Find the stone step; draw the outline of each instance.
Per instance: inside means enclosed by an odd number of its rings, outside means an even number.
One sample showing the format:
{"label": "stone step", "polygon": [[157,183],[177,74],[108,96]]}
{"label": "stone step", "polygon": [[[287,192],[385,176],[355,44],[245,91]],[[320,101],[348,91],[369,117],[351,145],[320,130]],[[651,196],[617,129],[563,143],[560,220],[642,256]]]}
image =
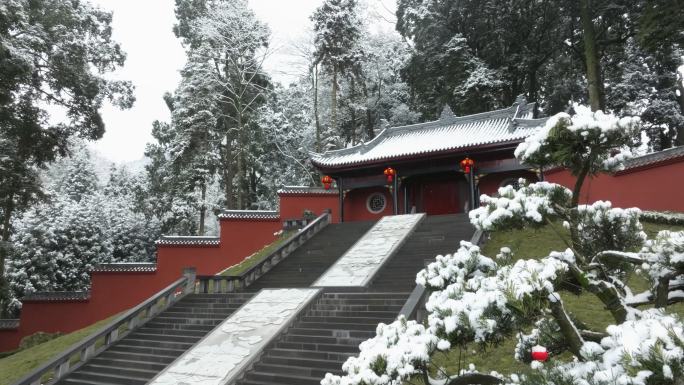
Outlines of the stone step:
{"label": "stone step", "polygon": [[265,355],[261,359],[261,364],[268,364],[284,366],[291,366],[311,368],[315,368],[323,370],[340,370],[345,361],[326,360],[322,360],[306,358],[301,358]]}
{"label": "stone step", "polygon": [[139,340],[151,341],[172,342],[185,343],[194,344],[204,336],[199,337],[193,336],[165,335],[161,334],[149,334],[142,332],[138,332],[136,331],[130,335],[130,337]]}
{"label": "stone step", "polygon": [[369,338],[355,338],[333,337],[311,336],[307,336],[292,334],[288,333],[282,337],[282,342],[288,342],[310,344],[344,345],[348,345],[352,346],[357,347],[363,342]]}
{"label": "stone step", "polygon": [[315,359],[318,360],[328,360],[345,362],[350,357],[355,356],[351,353],[314,351],[290,349],[272,348],[268,352],[269,356],[292,358]]}
{"label": "stone step", "polygon": [[307,310],[304,316],[307,317],[324,317],[365,318],[363,319],[370,318],[393,318],[397,316],[397,312],[379,311],[354,311],[332,310]]}
{"label": "stone step", "polygon": [[94,359],[113,361],[132,361],[150,364],[160,364],[165,366],[173,362],[178,356],[174,355],[148,354],[141,354],[121,352],[115,351],[111,349],[107,349],[95,358]]}
{"label": "stone step", "polygon": [[262,363],[254,364],[254,370],[258,372],[291,375],[297,375],[316,378],[324,378],[327,373],[342,375],[341,365],[336,368],[314,368],[305,366],[285,365],[278,365]]}
{"label": "stone step", "polygon": [[111,375],[120,376],[138,379],[151,379],[160,371],[146,369],[148,370],[123,367],[114,367],[106,365],[100,365],[88,363],[82,367],[82,372],[85,372],[100,375]]}
{"label": "stone step", "polygon": [[403,307],[407,299],[379,299],[375,300],[369,299],[319,299],[316,303],[316,305],[323,305],[362,306],[396,306]]}
{"label": "stone step", "polygon": [[183,354],[186,351],[183,349],[179,349],[161,348],[146,346],[141,346],[131,345],[120,343],[112,347],[107,350],[109,352],[115,352],[129,354],[159,355],[164,356],[172,356],[177,357]]}
{"label": "stone step", "polygon": [[280,341],[275,343],[275,347],[281,349],[303,350],[308,351],[335,352],[333,353],[350,353],[354,354],[359,352],[358,346],[343,345],[333,344],[322,344],[310,343],[292,342]]}
{"label": "stone step", "polygon": [[205,325],[183,324],[175,324],[167,323],[153,322],[152,321],[145,323],[144,327],[146,328],[162,330],[195,331],[201,331],[208,332],[214,329],[215,325]]}
{"label": "stone step", "polygon": [[377,324],[367,323],[355,323],[333,322],[310,322],[298,321],[294,323],[294,327],[298,328],[311,329],[341,330],[351,330],[370,331],[375,332],[377,328]]}
{"label": "stone step", "polygon": [[367,339],[371,338],[375,336],[375,331],[351,330],[318,329],[309,329],[293,327],[288,330],[286,335],[312,336],[316,336],[340,338],[350,338]]}
{"label": "stone step", "polygon": [[320,385],[320,379],[300,375],[277,373],[270,373],[254,371],[246,372],[245,379],[249,380],[273,382],[280,384],[299,385]]}
{"label": "stone step", "polygon": [[153,371],[157,373],[164,369],[170,362],[166,363],[150,362],[143,360],[108,359],[100,356],[94,358],[88,363],[100,367],[106,367],[125,368],[138,369],[150,371]]}
{"label": "stone step", "polygon": [[398,313],[404,305],[369,305],[365,304],[361,305],[351,305],[341,304],[337,305],[333,304],[323,304],[315,303],[310,310],[325,311],[382,311],[393,312]]}
{"label": "stone step", "polygon": [[153,377],[145,378],[138,378],[126,376],[91,372],[87,372],[82,370],[78,370],[69,375],[69,380],[63,383],[72,384],[71,380],[82,381],[76,383],[99,384],[136,385],[144,385]]}

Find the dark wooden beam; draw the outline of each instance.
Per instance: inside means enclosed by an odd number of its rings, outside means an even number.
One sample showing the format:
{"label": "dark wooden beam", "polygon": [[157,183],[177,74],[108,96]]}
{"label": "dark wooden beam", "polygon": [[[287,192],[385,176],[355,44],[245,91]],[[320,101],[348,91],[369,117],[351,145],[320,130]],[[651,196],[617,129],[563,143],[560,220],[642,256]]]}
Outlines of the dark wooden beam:
{"label": "dark wooden beam", "polygon": [[343,211],[344,203],[343,205],[344,196],[343,183],[343,179],[342,177],[338,177],[339,198],[339,222],[343,224]]}

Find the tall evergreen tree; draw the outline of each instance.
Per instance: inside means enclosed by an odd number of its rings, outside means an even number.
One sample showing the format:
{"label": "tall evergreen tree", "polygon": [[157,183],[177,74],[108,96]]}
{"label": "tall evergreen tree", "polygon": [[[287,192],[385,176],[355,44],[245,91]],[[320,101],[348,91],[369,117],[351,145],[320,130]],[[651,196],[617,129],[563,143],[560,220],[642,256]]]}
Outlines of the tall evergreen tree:
{"label": "tall evergreen tree", "polygon": [[[112,13],[106,12],[87,1],[55,0],[17,0],[0,2],[0,139],[9,142],[15,148],[12,152],[14,176],[9,179],[4,171],[0,183],[5,186],[0,193],[2,206],[3,242],[9,240],[10,232],[8,226],[16,207],[28,196],[26,191],[35,190],[31,175],[36,167],[42,167],[67,151],[70,136],[96,140],[102,137],[106,128],[99,112],[105,99],[121,108],[130,108],[134,101],[132,84],[126,81],[112,80],[106,75],[123,66],[126,56],[119,45],[111,39]],[[49,124],[48,104],[65,112],[69,122],[65,124]],[[0,277],[4,270],[4,259],[0,254]]]}
{"label": "tall evergreen tree", "polygon": [[349,70],[357,64],[354,53],[358,41],[361,36],[361,29],[356,0],[326,0],[310,18],[314,22],[315,42],[317,62],[323,65],[332,75],[331,116],[331,131],[339,135],[337,126],[339,75]]}

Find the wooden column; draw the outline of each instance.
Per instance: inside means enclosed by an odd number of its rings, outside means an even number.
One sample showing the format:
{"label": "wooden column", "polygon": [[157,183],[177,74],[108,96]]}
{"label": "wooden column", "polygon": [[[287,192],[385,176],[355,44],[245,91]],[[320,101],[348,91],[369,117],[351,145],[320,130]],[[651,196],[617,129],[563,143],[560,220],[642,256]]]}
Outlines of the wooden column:
{"label": "wooden column", "polygon": [[470,202],[471,210],[475,209],[476,205],[475,188],[475,182],[474,178],[475,176],[474,171],[474,167],[471,167],[470,170],[469,178],[470,192]]}
{"label": "wooden column", "polygon": [[343,211],[344,203],[343,205],[344,196],[343,183],[343,179],[340,175],[340,177],[338,177],[339,200],[339,222],[342,223],[343,221]]}
{"label": "wooden column", "polygon": [[393,215],[399,215],[398,204],[398,176],[395,174],[393,177]]}
{"label": "wooden column", "polygon": [[408,193],[408,188],[406,183],[404,183],[403,186],[403,205],[404,209],[403,210],[403,214],[409,214],[410,210],[408,206],[409,206]]}

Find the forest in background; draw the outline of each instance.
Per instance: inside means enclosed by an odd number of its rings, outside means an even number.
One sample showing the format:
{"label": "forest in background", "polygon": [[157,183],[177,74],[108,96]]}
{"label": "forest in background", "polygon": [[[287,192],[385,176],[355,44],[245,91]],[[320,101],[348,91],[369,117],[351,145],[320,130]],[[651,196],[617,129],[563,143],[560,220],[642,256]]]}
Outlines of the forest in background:
{"label": "forest in background", "polygon": [[[537,104],[535,115],[542,118],[568,109],[571,103],[588,104],[595,110],[640,116],[644,127],[631,144],[654,152],[684,144],[684,90],[681,71],[684,30],[684,3],[673,0],[397,0],[396,30],[383,30],[365,0],[324,0],[302,33],[276,48],[268,25],[259,21],[246,0],[175,0],[176,23],[171,33],[181,40],[187,56],[180,83],[162,96],[171,113],[171,122],[155,121],[151,129],[155,142],[147,145],[145,170],[137,174],[117,165],[105,173],[96,171],[104,165],[83,143],[101,138],[106,128],[99,111],[106,101],[126,110],[135,103],[134,84],[107,76],[125,65],[126,55],[111,37],[111,14],[84,1],[54,0],[10,0],[0,2],[0,199],[2,306],[6,315],[19,311],[17,299],[29,291],[89,289],[87,269],[100,262],[155,261],[154,241],[162,234],[217,235],[216,214],[225,209],[277,209],[277,190],[285,185],[319,185],[320,177],[310,165],[308,154],[353,146],[372,139],[382,128],[436,120],[446,104],[459,116],[509,107],[519,94]],[[287,52],[293,60],[283,65],[299,76],[289,84],[276,83],[264,67],[264,61],[278,49]],[[65,110],[71,123],[50,125],[47,105]]]}

